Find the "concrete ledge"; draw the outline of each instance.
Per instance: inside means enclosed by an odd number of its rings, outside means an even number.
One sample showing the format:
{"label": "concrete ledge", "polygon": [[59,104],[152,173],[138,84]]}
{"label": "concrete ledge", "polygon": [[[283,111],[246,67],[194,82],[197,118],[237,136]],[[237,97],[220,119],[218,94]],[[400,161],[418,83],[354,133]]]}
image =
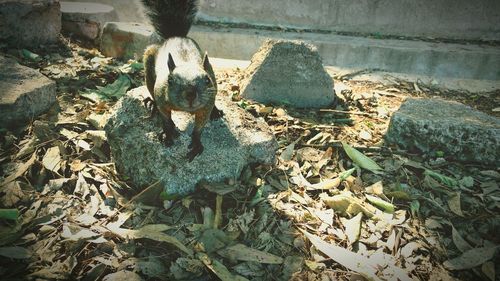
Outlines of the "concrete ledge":
{"label": "concrete ledge", "polygon": [[203,50],[207,50],[210,56],[232,59],[249,60],[267,38],[278,39],[301,40],[311,43],[316,46],[325,64],[344,68],[375,69],[393,72],[453,78],[489,80],[500,80],[500,49],[490,46],[469,45],[402,40],[384,39],[375,39],[327,34],[268,31],[254,29],[220,28],[201,26],[194,26],[189,35],[197,41]]}
{"label": "concrete ledge", "polygon": [[261,25],[294,27],[304,29],[329,30],[329,31],[402,36],[409,37],[431,37],[453,39],[482,40],[500,40],[500,0],[481,0],[477,1],[463,0],[443,0],[439,1],[431,0],[355,0],[290,0],[286,1],[252,0],[200,0],[200,15],[202,19],[226,22],[245,23]]}

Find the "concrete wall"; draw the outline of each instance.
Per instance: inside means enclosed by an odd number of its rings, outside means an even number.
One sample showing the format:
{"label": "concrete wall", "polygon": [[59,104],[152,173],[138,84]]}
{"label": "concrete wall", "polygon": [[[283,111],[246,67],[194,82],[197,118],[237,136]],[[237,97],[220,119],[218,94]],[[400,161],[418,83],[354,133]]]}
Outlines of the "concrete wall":
{"label": "concrete wall", "polygon": [[321,29],[342,32],[368,33],[386,35],[417,37],[431,37],[461,39],[473,39],[500,40],[500,0],[494,0],[285,0],[200,0],[201,8],[201,17],[207,19],[257,24],[285,26],[313,29]]}
{"label": "concrete wall", "polygon": [[[200,0],[199,18],[218,21],[245,23],[259,25],[282,26],[308,29],[331,30],[329,31],[416,37],[428,37],[477,40],[500,40],[500,0]],[[118,14],[120,21],[139,22],[147,22],[140,0],[65,0],[75,2],[97,2],[114,6]]]}

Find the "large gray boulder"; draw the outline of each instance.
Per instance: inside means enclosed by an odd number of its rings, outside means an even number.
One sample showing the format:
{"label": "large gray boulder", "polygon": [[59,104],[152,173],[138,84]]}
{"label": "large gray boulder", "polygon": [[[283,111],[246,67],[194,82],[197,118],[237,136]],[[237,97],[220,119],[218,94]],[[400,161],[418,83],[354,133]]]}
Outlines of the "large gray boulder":
{"label": "large gray boulder", "polygon": [[15,46],[32,47],[37,47],[40,45],[54,43],[58,40],[61,29],[61,20],[60,3],[56,0],[2,0],[0,3],[0,41],[8,42]]}
{"label": "large gray boulder", "polygon": [[315,46],[301,41],[271,40],[267,40],[261,47],[259,51],[252,57],[251,64],[246,70],[247,77],[242,83],[241,92],[243,97],[263,103],[273,103],[289,105],[299,108],[316,108],[327,107],[331,105],[335,102],[335,94],[333,80],[328,74],[324,68],[321,58]]}
{"label": "large gray boulder", "polygon": [[112,6],[97,3],[79,2],[71,2],[61,1],[62,23],[62,27],[63,31],[90,40],[95,40],[99,38],[106,22],[118,21],[118,17],[116,12]]}
{"label": "large gray boulder", "polygon": [[108,22],[104,26],[100,42],[100,50],[104,56],[124,59],[141,58],[146,47],[151,44],[161,42],[161,38],[154,32],[154,28],[152,26],[145,24],[129,22]]}
{"label": "large gray boulder", "polygon": [[0,56],[0,126],[5,127],[12,127],[19,124],[33,119],[40,114],[46,111],[53,105],[56,100],[56,83],[41,74],[36,70],[20,65],[14,60],[6,58]]}
{"label": "large gray boulder", "polygon": [[216,106],[224,112],[223,118],[209,122],[202,133],[202,140],[205,150],[190,163],[186,157],[194,120],[191,115],[181,112],[173,112],[173,120],[181,134],[174,142],[173,146],[166,148],[159,140],[158,136],[162,130],[160,116],[149,118],[149,113],[143,105],[143,99],[149,96],[146,86],[131,91],[117,103],[105,128],[113,159],[118,170],[129,178],[139,187],[144,188],[158,181],[169,196],[184,195],[194,191],[197,183],[203,180],[209,182],[219,182],[229,179],[236,179],[247,165],[255,163],[273,164],[277,143],[270,129],[263,120],[257,119],[233,103],[226,97],[217,97]]}
{"label": "large gray boulder", "polygon": [[386,138],[390,143],[395,143],[406,149],[417,149],[425,153],[434,154],[438,151],[444,152],[446,157],[462,161],[469,161],[486,164],[500,165],[500,119],[485,114],[460,103],[438,99],[418,99],[410,98],[404,102],[398,111],[392,116]]}

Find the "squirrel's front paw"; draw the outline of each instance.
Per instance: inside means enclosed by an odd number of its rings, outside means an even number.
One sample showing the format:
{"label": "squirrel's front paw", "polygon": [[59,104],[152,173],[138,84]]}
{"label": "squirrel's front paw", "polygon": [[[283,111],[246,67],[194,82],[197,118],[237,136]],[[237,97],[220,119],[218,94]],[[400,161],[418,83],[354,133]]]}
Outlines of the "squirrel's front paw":
{"label": "squirrel's front paw", "polygon": [[158,112],[155,101],[150,97],[148,97],[143,100],[144,105],[148,111],[149,111],[151,116],[155,116]]}
{"label": "squirrel's front paw", "polygon": [[175,128],[171,128],[173,129],[166,129],[160,134],[159,138],[162,143],[167,147],[169,147],[173,145],[175,139],[180,135]]}
{"label": "squirrel's front paw", "polygon": [[188,147],[188,148],[192,149],[188,152],[187,157],[190,163],[194,158],[199,155],[204,151],[204,149],[203,145],[199,142],[193,141]]}
{"label": "squirrel's front paw", "polygon": [[219,110],[216,106],[214,106],[211,112],[210,116],[210,120],[215,120],[223,117],[224,115],[223,111]]}

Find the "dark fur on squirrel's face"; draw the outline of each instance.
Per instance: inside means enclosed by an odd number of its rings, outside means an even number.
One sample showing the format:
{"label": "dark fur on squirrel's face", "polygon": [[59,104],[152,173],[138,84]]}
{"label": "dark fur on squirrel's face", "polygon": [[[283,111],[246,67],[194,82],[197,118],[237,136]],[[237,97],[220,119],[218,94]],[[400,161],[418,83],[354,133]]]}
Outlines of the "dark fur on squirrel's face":
{"label": "dark fur on squirrel's face", "polygon": [[[205,106],[214,98],[216,90],[214,81],[212,81],[209,75],[202,65],[190,64],[185,64],[178,66],[175,65],[171,56],[169,56],[168,67],[170,73],[168,77],[168,99],[174,105],[187,111],[195,111]],[[205,69],[209,59],[205,57],[204,61]]]}

